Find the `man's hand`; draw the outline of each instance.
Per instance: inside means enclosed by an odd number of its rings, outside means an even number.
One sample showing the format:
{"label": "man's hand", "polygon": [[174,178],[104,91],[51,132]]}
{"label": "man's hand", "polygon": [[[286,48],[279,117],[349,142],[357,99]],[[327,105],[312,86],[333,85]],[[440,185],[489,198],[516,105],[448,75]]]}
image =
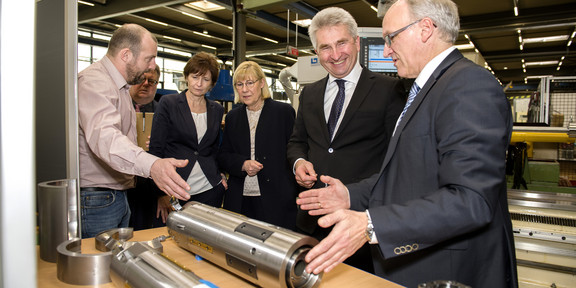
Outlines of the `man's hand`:
{"label": "man's hand", "polygon": [[164,195],[157,198],[157,211],[156,218],[160,218],[161,217],[163,223],[166,223],[167,218],[169,213],[174,210],[170,202],[170,196]]}
{"label": "man's hand", "polygon": [[294,169],[295,175],[296,180],[299,185],[305,188],[310,188],[314,185],[317,180],[317,175],[315,171],[312,163],[303,159],[299,159],[301,160],[296,161]]}
{"label": "man's hand", "polygon": [[332,213],[339,209],[350,209],[350,199],[348,189],[337,179],[323,175],[319,179],[328,185],[327,187],[323,188],[308,190],[300,193],[296,202],[302,210],[309,210],[309,215],[322,215]]}
{"label": "man's hand", "polygon": [[172,158],[165,159],[158,159],[153,164],[150,171],[150,175],[156,184],[158,188],[170,196],[173,196],[181,200],[187,200],[191,197],[188,192],[190,188],[186,181],[180,177],[180,175],[176,172],[176,168],[184,167],[188,164],[188,160],[179,160]]}
{"label": "man's hand", "polygon": [[308,264],[305,272],[317,274],[321,272],[328,272],[353,254],[367,242],[365,231],[368,224],[367,215],[363,212],[359,212],[342,209],[322,217],[318,220],[318,224],[322,227],[326,228],[335,224],[331,233],[306,254],[305,260]]}
{"label": "man's hand", "polygon": [[263,170],[263,165],[257,161],[253,160],[246,160],[243,165],[242,167],[242,171],[245,171],[248,175],[249,176],[255,176],[262,168]]}

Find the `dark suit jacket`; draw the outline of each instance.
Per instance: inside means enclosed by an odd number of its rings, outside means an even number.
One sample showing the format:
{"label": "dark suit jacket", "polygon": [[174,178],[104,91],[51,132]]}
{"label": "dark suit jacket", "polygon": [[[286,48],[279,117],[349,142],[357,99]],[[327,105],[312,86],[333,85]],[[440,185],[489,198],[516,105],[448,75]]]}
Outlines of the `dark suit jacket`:
{"label": "dark suit jacket", "polygon": [[220,142],[221,122],[223,117],[224,109],[221,105],[211,100],[206,99],[207,113],[207,130],[200,143],[198,143],[198,137],[195,124],[188,104],[186,98],[186,90],[179,94],[174,94],[166,95],[162,97],[155,112],[151,134],[149,149],[150,153],[159,157],[164,158],[189,159],[189,164],[182,168],[177,168],[177,172],[184,180],[188,179],[191,171],[197,161],[208,180],[212,186],[216,186],[222,179],[217,165],[216,158]]}
{"label": "dark suit jacket", "polygon": [[[263,204],[262,209],[266,218],[260,220],[294,230],[296,215],[296,203],[297,189],[295,180],[286,159],[286,148],[293,126],[295,115],[294,109],[288,104],[275,101],[271,99],[266,99],[256,128],[255,145],[255,160],[262,164],[263,168],[257,175]],[[224,132],[221,149],[218,158],[218,163],[223,170],[229,173],[228,188],[225,195],[224,208],[241,214],[244,183],[247,173],[242,170],[243,161],[250,160],[250,130],[246,110],[246,105],[242,104],[229,112],[226,117]]]}
{"label": "dark suit jacket", "polygon": [[454,280],[473,287],[517,287],[515,254],[510,217],[508,210],[505,174],[505,156],[512,129],[512,120],[510,107],[500,85],[488,71],[464,58],[456,49],[435,70],[406,113],[391,141],[377,182],[368,180],[349,186],[352,204],[357,209],[369,208],[379,245],[372,245],[375,270],[376,274],[408,287],[415,287],[420,283],[436,280]]}
{"label": "dark suit jacket", "polygon": [[[378,172],[383,161],[390,137],[397,119],[404,106],[405,96],[403,83],[397,79],[372,72],[363,67],[359,81],[332,142],[330,140],[324,110],[324,96],[328,77],[306,86],[301,93],[298,113],[288,148],[288,157],[291,167],[297,159],[303,158],[311,162],[318,175],[327,175],[340,179],[344,184],[357,182]],[[298,227],[308,233],[312,233],[317,226],[315,217],[309,217],[306,212],[300,212]],[[318,180],[314,188],[324,187],[324,183]]]}

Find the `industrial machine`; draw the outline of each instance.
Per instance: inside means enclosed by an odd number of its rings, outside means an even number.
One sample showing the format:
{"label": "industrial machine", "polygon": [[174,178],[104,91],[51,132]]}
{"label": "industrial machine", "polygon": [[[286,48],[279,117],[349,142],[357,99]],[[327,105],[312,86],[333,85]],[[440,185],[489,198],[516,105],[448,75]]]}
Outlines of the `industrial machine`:
{"label": "industrial machine", "polygon": [[509,189],[508,194],[509,207],[513,225],[520,287],[573,287],[576,282],[576,194],[552,193]]}
{"label": "industrial machine", "polygon": [[261,287],[304,288],[319,287],[322,275],[310,274],[305,271],[306,265],[304,258],[308,251],[319,242],[315,239],[289,230],[256,220],[222,209],[195,202],[189,202],[183,208],[178,205],[173,205],[178,211],[171,212],[167,220],[167,225],[169,233],[179,246]]}

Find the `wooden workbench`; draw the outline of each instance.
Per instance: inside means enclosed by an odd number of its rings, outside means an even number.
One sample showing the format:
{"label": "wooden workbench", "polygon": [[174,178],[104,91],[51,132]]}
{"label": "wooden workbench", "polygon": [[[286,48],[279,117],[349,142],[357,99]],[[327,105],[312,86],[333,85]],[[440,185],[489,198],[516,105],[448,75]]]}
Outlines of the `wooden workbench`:
{"label": "wooden workbench", "polygon": [[[164,254],[179,264],[191,270],[197,275],[221,288],[232,288],[255,287],[253,284],[205,260],[197,260],[193,254],[181,248],[170,238],[162,243]],[[393,288],[404,287],[374,275],[344,264],[340,264],[333,270],[329,273],[325,273],[321,281],[320,288],[324,287],[335,288],[361,287],[366,288],[372,287],[387,288]],[[43,261],[38,257],[38,288],[82,287],[86,286],[69,285],[57,279],[57,264]],[[133,237],[130,241],[147,241],[161,235],[169,236],[166,227],[146,230],[135,231]],[[95,247],[95,242],[94,238],[82,240],[82,254],[90,254],[101,253]],[[96,286],[106,288],[116,288],[111,282],[106,284]]]}

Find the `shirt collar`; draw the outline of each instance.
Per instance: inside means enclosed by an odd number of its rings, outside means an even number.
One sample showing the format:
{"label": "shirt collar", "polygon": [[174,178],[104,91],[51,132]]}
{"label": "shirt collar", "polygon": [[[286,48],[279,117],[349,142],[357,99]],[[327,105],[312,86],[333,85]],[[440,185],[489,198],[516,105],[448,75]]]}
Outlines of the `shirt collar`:
{"label": "shirt collar", "polygon": [[329,74],[328,84],[329,82],[329,84],[334,82],[335,80],[340,79],[346,80],[347,82],[351,82],[357,84],[358,81],[362,72],[362,68],[358,61],[355,65],[355,66],[349,74],[342,78],[337,78]]}
{"label": "shirt collar", "polygon": [[445,50],[439,54],[426,64],[424,68],[420,73],[416,79],[415,81],[421,89],[424,86],[432,74],[447,56],[456,48],[453,46]]}
{"label": "shirt collar", "polygon": [[123,88],[128,89],[129,89],[130,85],[129,85],[124,77],[108,57],[106,54],[101,60],[100,60],[102,64],[109,73],[110,76],[116,85],[117,89],[119,90]]}

